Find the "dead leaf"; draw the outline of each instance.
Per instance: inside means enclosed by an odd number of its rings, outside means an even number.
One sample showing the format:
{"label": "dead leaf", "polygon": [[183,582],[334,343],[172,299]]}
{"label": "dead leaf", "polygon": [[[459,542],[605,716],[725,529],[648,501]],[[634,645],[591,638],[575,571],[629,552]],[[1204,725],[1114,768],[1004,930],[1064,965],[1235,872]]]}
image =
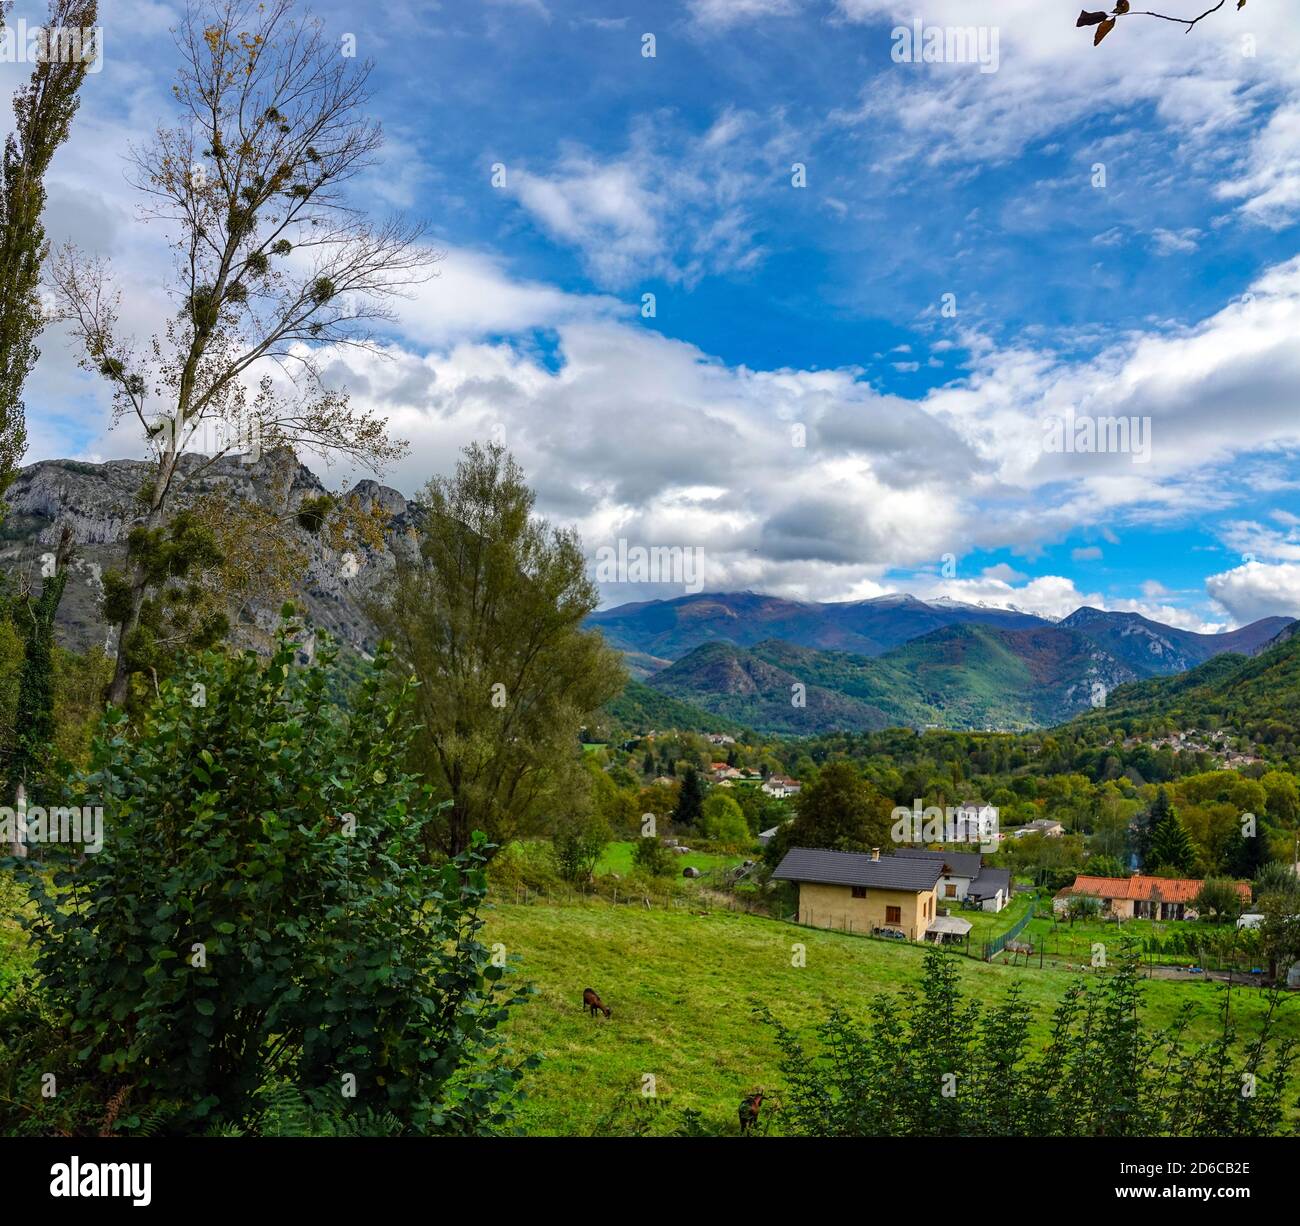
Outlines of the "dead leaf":
{"label": "dead leaf", "polygon": [[1119,15],[1127,14],[1130,10],[1130,0],[1117,0],[1116,6],[1113,12]]}
{"label": "dead leaf", "polygon": [[1099,45],[1102,40],[1114,27],[1116,23],[1115,18],[1111,17],[1103,21],[1097,28],[1094,39],[1094,46]]}
{"label": "dead leaf", "polygon": [[1076,26],[1081,27],[1093,25],[1097,25],[1106,20],[1107,16],[1106,12],[1097,12],[1081,11]]}
{"label": "dead leaf", "polygon": [[1246,3],[1246,0],[1238,0],[1237,7],[1238,11],[1244,7]]}

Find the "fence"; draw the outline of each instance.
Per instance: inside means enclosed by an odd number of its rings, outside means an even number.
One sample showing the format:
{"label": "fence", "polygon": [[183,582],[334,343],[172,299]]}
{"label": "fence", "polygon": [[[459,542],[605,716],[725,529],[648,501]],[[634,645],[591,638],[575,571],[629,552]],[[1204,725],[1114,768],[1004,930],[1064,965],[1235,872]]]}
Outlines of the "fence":
{"label": "fence", "polygon": [[1038,899],[1034,898],[1030,902],[1027,912],[1009,929],[997,937],[984,942],[984,949],[983,960],[988,961],[1002,951],[1010,941],[1015,940],[1036,914]]}

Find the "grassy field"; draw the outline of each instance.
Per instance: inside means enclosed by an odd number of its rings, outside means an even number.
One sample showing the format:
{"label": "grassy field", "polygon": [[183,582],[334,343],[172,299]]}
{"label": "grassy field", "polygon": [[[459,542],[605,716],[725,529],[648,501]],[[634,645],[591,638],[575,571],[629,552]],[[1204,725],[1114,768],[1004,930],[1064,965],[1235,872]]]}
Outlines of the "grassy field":
{"label": "grassy field", "polygon": [[[730,867],[741,863],[747,856],[735,854],[720,854],[692,851],[683,855],[673,855],[673,862],[677,867],[675,875],[679,875],[685,867],[695,867],[704,872],[712,869]],[[631,871],[633,864],[634,843],[630,841],[618,841],[609,843],[597,865],[596,875],[601,876],[613,873],[624,875]],[[751,852],[748,858],[756,858],[758,852]]]}
{"label": "grassy field", "polygon": [[[757,1085],[777,1085],[776,1053],[768,1030],[751,1015],[754,1003],[763,1003],[788,1024],[810,1027],[837,1004],[866,1015],[874,995],[918,980],[924,950],[917,946],[858,938],[727,911],[653,910],[593,902],[578,906],[502,905],[491,913],[486,936],[504,943],[538,993],[509,1024],[517,1048],[544,1054],[543,1066],[531,1074],[521,1123],[529,1134],[591,1135],[620,1101],[638,1096],[644,1074],[654,1074],[658,1100],[700,1111],[709,1130],[735,1133],[738,1100]],[[1035,1039],[1046,1039],[1049,1011],[1076,975],[1063,970],[1014,968],[958,958],[965,989],[978,1000],[997,1001],[1011,984],[1020,981],[1035,1012]],[[1185,1001],[1196,1005],[1192,1037],[1205,1040],[1217,1029],[1222,986],[1149,980],[1144,987],[1148,1025],[1168,1024]],[[1262,1008],[1261,994],[1241,987],[1234,991],[1233,1013],[1244,1037],[1254,1033]],[[581,1008],[581,992],[593,986],[613,1010],[612,1018],[590,1018]],[[1281,1031],[1300,1038],[1300,998],[1285,1001]],[[791,944],[807,946],[806,967],[791,967]]]}
{"label": "grassy field", "polygon": [[[1041,945],[1046,957],[1076,963],[1090,961],[1094,942],[1103,944],[1109,949],[1117,948],[1128,937],[1140,943],[1151,937],[1166,939],[1175,933],[1191,937],[1197,934],[1221,934],[1232,930],[1232,925],[1204,923],[1196,921],[1161,921],[1137,919],[1116,923],[1094,919],[1055,923],[1051,913],[1041,911],[1026,927],[1020,939],[1030,941],[1037,952]],[[1197,958],[1189,954],[1163,953],[1152,955],[1156,962],[1164,965],[1189,966],[1197,963]]]}

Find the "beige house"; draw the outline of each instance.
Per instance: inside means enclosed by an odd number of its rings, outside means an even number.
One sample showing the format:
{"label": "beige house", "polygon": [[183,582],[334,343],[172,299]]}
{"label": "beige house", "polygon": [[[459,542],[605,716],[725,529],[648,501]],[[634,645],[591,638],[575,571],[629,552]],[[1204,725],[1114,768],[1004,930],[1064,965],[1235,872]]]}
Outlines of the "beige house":
{"label": "beige house", "polygon": [[[1112,878],[1078,875],[1073,885],[1059,892],[1054,899],[1054,909],[1059,912],[1067,909],[1071,896],[1088,896],[1099,899],[1102,913],[1122,919],[1145,918],[1163,920],[1180,920],[1197,918],[1194,903],[1204,882],[1198,879],[1176,879],[1153,877],[1136,874],[1127,878]],[[1234,886],[1242,900],[1243,906],[1248,906],[1251,900],[1251,888],[1248,882],[1235,882]]]}
{"label": "beige house", "polygon": [[774,880],[787,880],[798,884],[798,922],[808,925],[876,935],[897,935],[913,941],[924,940],[937,919],[937,887],[946,867],[941,860],[898,856],[881,857],[878,848],[870,854],[837,852],[819,849],[792,848],[772,875]]}

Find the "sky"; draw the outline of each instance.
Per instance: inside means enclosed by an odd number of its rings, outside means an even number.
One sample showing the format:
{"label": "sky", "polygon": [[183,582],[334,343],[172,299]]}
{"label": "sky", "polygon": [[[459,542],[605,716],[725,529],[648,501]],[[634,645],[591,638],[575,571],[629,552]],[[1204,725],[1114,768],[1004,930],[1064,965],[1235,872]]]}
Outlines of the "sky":
{"label": "sky", "polygon": [[[1300,20],[1284,0],[1229,4],[1194,27],[1123,17],[1099,47],[1076,23],[1078,0],[455,0],[344,4],[315,4],[328,33],[373,63],[371,113],[385,125],[383,159],[355,189],[361,207],[425,221],[439,274],[401,303],[379,351],[322,354],[330,379],[411,445],[381,479],[411,496],[473,441],[502,440],[523,466],[545,518],[578,529],[606,605],[681,595],[694,577],[674,570],[597,572],[599,557],[643,547],[697,559],[704,591],[752,590],[807,600],[860,600],[894,592],[1011,606],[1058,618],[1087,603],[1208,632],[1300,608]],[[102,71],[88,77],[72,137],[49,173],[48,234],[113,260],[127,325],[146,338],[167,315],[167,232],[140,219],[124,156],[176,113],[170,93],[179,2],[109,0]],[[28,459],[143,457],[138,429],[113,425],[107,389],[53,327],[28,388]],[[365,475],[312,463],[331,487]],[[13,16],[39,25],[45,6],[18,0]],[[1194,16],[1205,3],[1165,0],[1159,11]],[[26,68],[0,63],[0,87],[11,90]]]}

